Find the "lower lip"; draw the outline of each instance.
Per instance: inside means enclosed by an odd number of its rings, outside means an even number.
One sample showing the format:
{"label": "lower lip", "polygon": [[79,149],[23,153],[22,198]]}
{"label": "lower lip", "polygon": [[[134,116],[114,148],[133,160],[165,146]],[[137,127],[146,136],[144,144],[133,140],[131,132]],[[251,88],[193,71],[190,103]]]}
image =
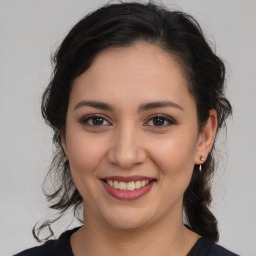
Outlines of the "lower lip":
{"label": "lower lip", "polygon": [[139,198],[143,196],[148,193],[154,184],[155,183],[154,181],[145,186],[140,188],[133,191],[125,191],[116,189],[110,186],[106,183],[103,180],[102,183],[107,192],[112,196],[117,199],[122,200],[134,200]]}

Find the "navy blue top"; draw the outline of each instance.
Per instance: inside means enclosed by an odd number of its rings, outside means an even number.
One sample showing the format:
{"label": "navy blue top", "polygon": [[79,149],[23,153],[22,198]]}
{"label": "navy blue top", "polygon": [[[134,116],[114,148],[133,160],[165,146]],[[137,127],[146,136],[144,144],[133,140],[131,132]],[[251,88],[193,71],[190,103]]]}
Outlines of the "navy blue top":
{"label": "navy blue top", "polygon": [[[74,228],[76,229],[66,231],[60,236],[58,240],[49,240],[42,245],[28,249],[24,251],[14,255],[15,256],[73,256],[70,241],[71,236],[74,232],[78,230],[78,228]],[[218,245],[212,242],[205,238],[201,237],[196,243],[187,255],[188,256],[239,256],[233,253]]]}

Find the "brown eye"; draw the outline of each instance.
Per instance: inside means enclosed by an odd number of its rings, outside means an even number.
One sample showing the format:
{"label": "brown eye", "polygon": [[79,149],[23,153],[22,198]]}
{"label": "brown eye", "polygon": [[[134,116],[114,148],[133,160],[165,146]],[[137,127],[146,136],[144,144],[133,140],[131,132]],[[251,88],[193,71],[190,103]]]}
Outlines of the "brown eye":
{"label": "brown eye", "polygon": [[109,122],[103,117],[99,115],[90,115],[86,117],[79,121],[82,123],[82,124],[88,126],[93,127],[100,126],[98,127],[105,126],[109,126],[110,124],[110,122]]}
{"label": "brown eye", "polygon": [[105,120],[101,117],[93,117],[92,120],[92,124],[95,125],[103,125],[104,121]]}
{"label": "brown eye", "polygon": [[149,119],[149,121],[145,124],[143,125],[155,127],[160,127],[158,128],[164,127],[178,123],[175,120],[167,116],[163,115],[157,115],[153,116],[153,117]]}
{"label": "brown eye", "polygon": [[165,118],[163,117],[154,117],[156,118],[152,118],[154,119],[152,120],[154,125],[157,126],[163,126],[165,123]]}

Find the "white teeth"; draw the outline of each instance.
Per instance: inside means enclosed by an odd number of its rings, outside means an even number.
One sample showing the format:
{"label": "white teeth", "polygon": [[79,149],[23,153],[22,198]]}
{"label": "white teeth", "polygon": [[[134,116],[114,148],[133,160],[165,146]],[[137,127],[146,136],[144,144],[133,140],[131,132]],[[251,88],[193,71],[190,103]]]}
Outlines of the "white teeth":
{"label": "white teeth", "polygon": [[119,189],[122,190],[126,190],[127,187],[125,182],[119,182]]}
{"label": "white teeth", "polygon": [[[118,189],[119,187],[118,181],[115,180],[113,183],[114,183],[113,186],[114,188]],[[109,185],[110,185],[110,184],[109,183]]]}
{"label": "white teeth", "polygon": [[131,191],[135,190],[135,184],[132,180],[132,182],[127,183],[127,190]]}
{"label": "white teeth", "polygon": [[141,181],[136,181],[135,184],[135,188],[137,189],[141,188]]}
{"label": "white teeth", "polygon": [[107,184],[110,186],[120,190],[127,191],[133,191],[140,188],[145,186],[149,184],[149,180],[133,181],[127,183],[122,181],[118,182],[117,180],[107,180]]}

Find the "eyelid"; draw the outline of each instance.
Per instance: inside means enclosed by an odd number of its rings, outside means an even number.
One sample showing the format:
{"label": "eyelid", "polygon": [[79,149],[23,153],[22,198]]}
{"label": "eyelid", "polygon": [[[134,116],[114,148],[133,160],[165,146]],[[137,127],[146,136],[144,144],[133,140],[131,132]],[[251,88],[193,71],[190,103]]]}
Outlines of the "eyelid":
{"label": "eyelid", "polygon": [[[147,120],[144,124],[144,126],[150,126],[158,128],[160,128],[160,129],[167,126],[177,124],[177,121],[173,118],[167,115],[163,114],[155,114],[147,118]],[[169,123],[166,125],[159,126],[153,125],[147,125],[148,122],[155,118],[158,118],[156,117],[160,117],[162,118]]]}
{"label": "eyelid", "polygon": [[[87,122],[87,121],[93,118],[95,118],[99,117],[103,119],[109,123],[108,125],[111,125],[111,123],[105,115],[99,114],[90,114],[85,116],[84,115],[81,119],[80,117],[79,123],[80,122],[84,125],[97,127],[97,125],[93,125],[85,123]],[[103,126],[107,126],[105,125],[98,125],[99,127]]]}

